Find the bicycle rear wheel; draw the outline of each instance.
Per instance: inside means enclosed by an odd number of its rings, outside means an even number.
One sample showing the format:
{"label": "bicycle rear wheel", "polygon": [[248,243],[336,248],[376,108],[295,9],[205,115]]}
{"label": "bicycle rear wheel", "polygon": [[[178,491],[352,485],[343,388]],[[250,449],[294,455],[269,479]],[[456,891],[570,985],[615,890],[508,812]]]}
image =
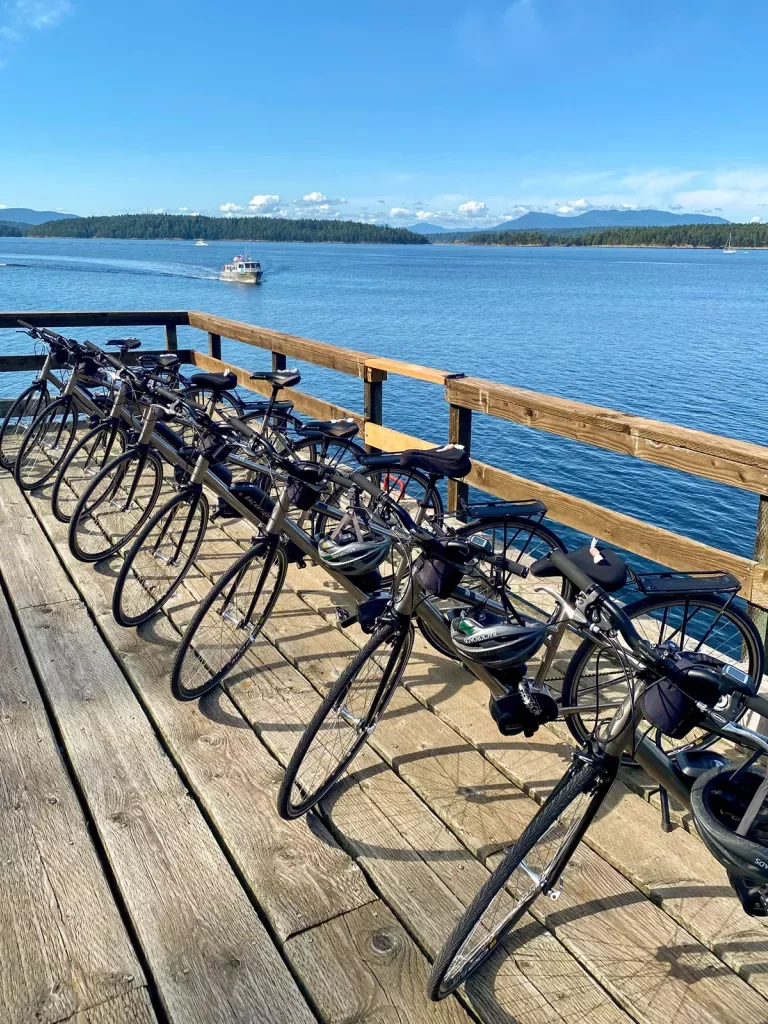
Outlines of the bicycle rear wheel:
{"label": "bicycle rear wheel", "polygon": [[197,610],[177,649],[171,676],[171,689],[176,698],[182,700],[197,699],[213,688],[231,673],[255,641],[279,597],[287,571],[287,557],[276,537],[259,541],[226,571]]}
{"label": "bicycle rear wheel", "polygon": [[[671,641],[686,652],[709,654],[748,673],[753,680],[761,680],[764,669],[764,653],[760,637],[750,618],[735,604],[715,595],[678,594],[665,596],[649,596],[626,605],[624,609],[640,635],[653,645]],[[584,711],[566,716],[567,726],[580,745],[612,716],[627,692],[627,667],[621,664],[614,653],[588,638],[576,649],[565,674],[562,693],[562,707],[584,707]],[[680,740],[657,737],[668,752],[683,747],[708,745],[717,738],[699,728]],[[737,721],[745,711],[744,696],[735,694],[729,698],[723,698],[716,710],[731,721]],[[635,763],[627,753],[623,760],[628,764]]]}
{"label": "bicycle rear wheel", "polygon": [[133,538],[152,512],[160,494],[163,481],[163,462],[153,450],[131,448],[106,464],[83,492],[70,517],[68,537],[70,552],[80,561],[95,562],[112,556]]}
{"label": "bicycle rear wheel", "polygon": [[122,426],[111,421],[103,421],[73,445],[60,467],[52,489],[51,500],[53,514],[61,522],[68,523],[80,499],[93,480],[109,461],[123,453],[126,448],[126,432]]}
{"label": "bicycle rear wheel", "polygon": [[123,626],[136,626],[152,617],[173,594],[191,567],[201,545],[208,522],[209,508],[206,496],[199,489],[189,488],[181,491],[164,504],[145,524],[136,537],[121,567],[113,595],[112,610],[116,621]]}
{"label": "bicycle rear wheel", "polygon": [[20,445],[14,467],[14,477],[21,490],[32,490],[45,484],[57,470],[66,456],[74,440],[77,427],[78,413],[72,398],[65,396],[54,401],[41,411],[31,424]]}
{"label": "bicycle rear wheel", "polygon": [[13,470],[21,443],[32,422],[51,401],[48,389],[44,382],[36,382],[24,391],[12,404],[0,427],[0,466],[7,470]]}
{"label": "bicycle rear wheel", "polygon": [[601,765],[588,758],[577,757],[514,844],[509,849],[467,909],[434,963],[428,984],[428,996],[438,1001],[454,991],[481,966],[521,920],[540,895],[545,894],[552,900],[559,898],[563,871],[608,792],[615,777],[617,764]]}
{"label": "bicycle rear wheel", "polygon": [[292,819],[304,814],[327,794],[369,738],[401,679],[409,658],[413,642],[413,626],[409,623],[387,622],[377,631],[362,650],[358,652],[330,690],[305,730],[287,767],[278,796],[278,811],[283,818]]}

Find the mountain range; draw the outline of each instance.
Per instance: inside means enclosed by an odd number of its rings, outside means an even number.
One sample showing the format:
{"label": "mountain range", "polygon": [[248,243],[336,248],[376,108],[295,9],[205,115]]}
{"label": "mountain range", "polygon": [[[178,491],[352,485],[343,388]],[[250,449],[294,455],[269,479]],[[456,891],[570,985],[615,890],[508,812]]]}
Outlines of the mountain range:
{"label": "mountain range", "polygon": [[49,221],[56,220],[76,218],[77,215],[52,211],[38,211],[26,208],[7,208],[0,207],[0,222],[4,223],[38,225]]}
{"label": "mountain range", "polygon": [[463,229],[452,229],[424,222],[410,226],[408,230],[421,234],[463,233],[483,231],[575,229],[598,227],[670,226],[711,223],[724,224],[730,222],[723,217],[701,214],[679,214],[667,211],[650,210],[590,210],[575,216],[552,214],[532,211],[518,218],[490,227]]}

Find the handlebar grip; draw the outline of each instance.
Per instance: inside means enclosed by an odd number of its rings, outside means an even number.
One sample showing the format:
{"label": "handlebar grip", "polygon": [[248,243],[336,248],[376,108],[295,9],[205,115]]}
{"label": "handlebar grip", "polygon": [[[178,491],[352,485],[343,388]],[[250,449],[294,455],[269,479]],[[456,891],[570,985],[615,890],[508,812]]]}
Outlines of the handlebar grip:
{"label": "handlebar grip", "polygon": [[564,552],[552,550],[549,555],[549,560],[562,574],[567,579],[582,592],[586,593],[598,585],[592,579],[572,562]]}
{"label": "handlebar grip", "polygon": [[759,695],[748,696],[745,703],[747,707],[751,710],[755,711],[762,716],[768,718],[768,699]]}
{"label": "handlebar grip", "polygon": [[92,352],[99,361],[105,361],[117,370],[124,370],[123,364],[109,353],[106,352],[90,341],[86,340],[83,344],[85,348]]}

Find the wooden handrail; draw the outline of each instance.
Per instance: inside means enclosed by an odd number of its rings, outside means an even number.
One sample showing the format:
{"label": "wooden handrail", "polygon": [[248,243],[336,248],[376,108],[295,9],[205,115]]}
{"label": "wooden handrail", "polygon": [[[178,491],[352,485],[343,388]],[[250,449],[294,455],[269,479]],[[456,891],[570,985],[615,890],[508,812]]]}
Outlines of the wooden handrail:
{"label": "wooden handrail", "polygon": [[446,399],[451,404],[568,438],[762,494],[768,493],[768,449],[759,445],[655,420],[472,377],[467,377],[446,382]]}
{"label": "wooden handrail", "polygon": [[[390,373],[443,386],[449,407],[449,440],[471,445],[472,413],[477,412],[761,494],[753,560],[708,546],[632,517],[473,459],[473,469],[467,483],[502,498],[538,497],[545,502],[554,521],[603,539],[674,569],[720,568],[731,572],[743,583],[742,595],[756,607],[768,609],[768,481],[768,447],[503,384],[258,327],[203,312],[138,312],[0,313],[0,328],[16,328],[19,318],[39,326],[165,326],[167,348],[177,347],[176,326],[190,326],[208,333],[209,354],[194,350],[179,351],[181,358],[205,370],[232,369],[240,385],[263,395],[270,392],[264,383],[250,380],[248,371],[220,359],[222,337],[271,351],[273,367],[284,367],[286,358],[304,361],[362,379],[364,388],[363,415],[292,389],[291,398],[299,412],[320,419],[350,416],[361,426],[361,438],[370,449],[428,448],[445,438],[431,442],[382,426],[382,385]],[[0,371],[37,368],[40,360],[31,356],[0,357]],[[448,498],[453,503],[466,492],[466,485],[451,483]],[[768,618],[762,611],[755,613],[763,631]]]}

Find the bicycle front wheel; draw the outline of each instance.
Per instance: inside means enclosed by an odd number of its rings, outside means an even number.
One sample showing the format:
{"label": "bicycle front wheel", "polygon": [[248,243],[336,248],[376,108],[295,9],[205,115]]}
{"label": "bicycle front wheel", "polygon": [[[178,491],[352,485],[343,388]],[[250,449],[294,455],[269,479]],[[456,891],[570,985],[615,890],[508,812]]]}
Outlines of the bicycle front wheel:
{"label": "bicycle front wheel", "polygon": [[307,727],[287,767],[278,796],[278,811],[283,818],[292,819],[302,815],[321,800],[331,789],[369,738],[403,675],[413,645],[413,629],[410,623],[389,622],[384,624],[355,656],[328,693]]}
{"label": "bicycle front wheel", "polygon": [[434,962],[428,985],[429,998],[438,1001],[453,992],[483,964],[542,894],[555,901],[561,893],[563,871],[608,792],[617,771],[612,762],[609,770],[588,758],[577,757],[514,844],[509,849],[467,909]]}
{"label": "bicycle front wheel", "polygon": [[104,421],[96,426],[74,445],[62,463],[52,489],[51,500],[53,514],[60,522],[68,523],[82,495],[97,475],[111,459],[123,453],[126,448],[126,432],[122,426],[111,421]]}
{"label": "bicycle front wheel", "polygon": [[177,493],[149,519],[136,537],[121,567],[113,595],[112,611],[117,622],[126,627],[138,625],[152,617],[174,593],[191,567],[203,540],[209,517],[208,501],[202,491],[190,487]]}
{"label": "bicycle front wheel", "polygon": [[21,444],[32,422],[49,404],[50,398],[46,385],[41,381],[31,385],[13,402],[0,428],[0,466],[7,470],[13,470]]}
{"label": "bicycle front wheel", "polygon": [[106,464],[83,492],[70,517],[68,538],[70,550],[79,561],[95,562],[112,556],[132,539],[151,513],[159,496],[163,481],[163,462],[154,451],[131,448]]}
{"label": "bicycle front wheel", "polygon": [[53,402],[41,411],[31,424],[20,445],[14,467],[14,477],[21,490],[32,490],[45,484],[58,469],[69,451],[76,433],[78,414],[72,398],[62,397]]}
{"label": "bicycle front wheel", "polygon": [[171,690],[178,700],[198,699],[226,678],[252,646],[275,605],[284,583],[287,567],[287,559],[284,548],[275,539],[259,541],[226,571],[198,608],[177,649],[171,676]]}

